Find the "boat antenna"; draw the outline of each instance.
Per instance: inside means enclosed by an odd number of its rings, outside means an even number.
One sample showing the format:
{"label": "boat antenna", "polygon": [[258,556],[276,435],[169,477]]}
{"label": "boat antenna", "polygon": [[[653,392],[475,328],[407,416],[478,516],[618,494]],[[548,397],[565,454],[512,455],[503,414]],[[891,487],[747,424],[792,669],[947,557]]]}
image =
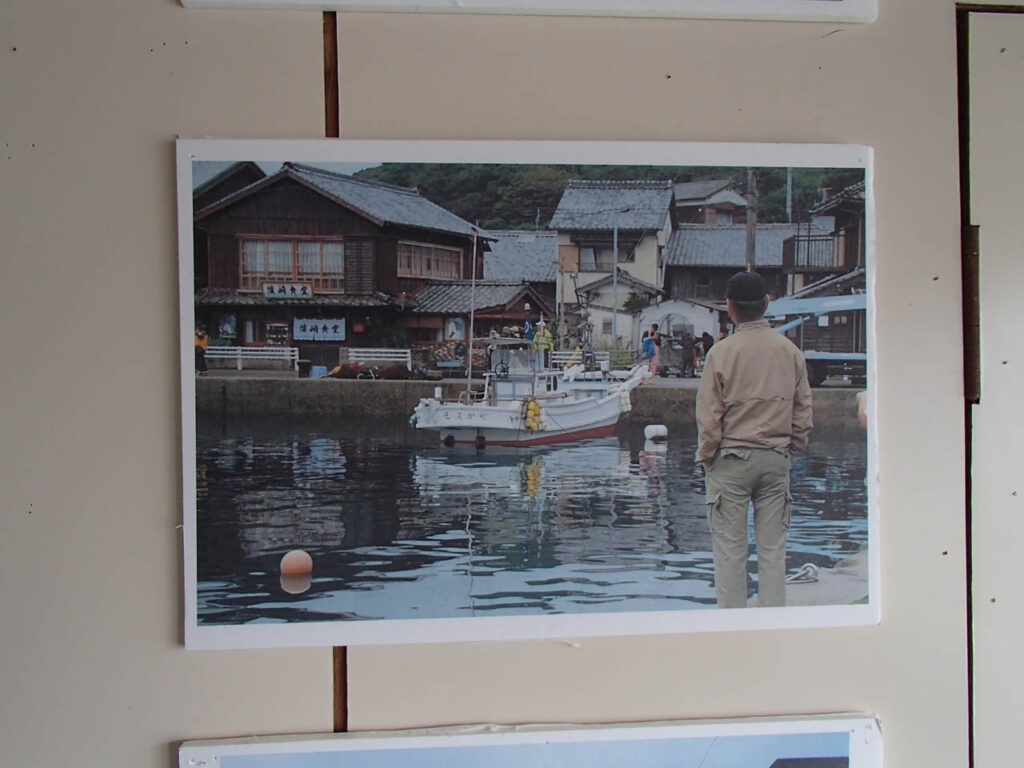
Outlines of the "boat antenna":
{"label": "boat antenna", "polygon": [[470,317],[467,341],[468,342],[466,346],[469,358],[467,366],[467,384],[466,389],[468,393],[471,389],[473,360],[474,321],[477,253],[478,235],[478,223],[472,227],[473,238],[472,243],[471,274],[471,286]]}

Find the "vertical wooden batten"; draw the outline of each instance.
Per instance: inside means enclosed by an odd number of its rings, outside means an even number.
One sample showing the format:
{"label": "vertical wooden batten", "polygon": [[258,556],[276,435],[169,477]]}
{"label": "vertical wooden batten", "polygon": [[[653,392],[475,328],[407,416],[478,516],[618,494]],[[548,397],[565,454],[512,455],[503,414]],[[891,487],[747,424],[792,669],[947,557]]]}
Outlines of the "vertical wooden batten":
{"label": "vertical wooden batten", "polygon": [[325,106],[325,133],[327,138],[340,138],[339,79],[337,16],[337,12],[323,12],[324,54],[324,84]]}
{"label": "vertical wooden batten", "polygon": [[333,731],[339,733],[348,731],[347,682],[347,646],[333,647]]}
{"label": "vertical wooden batten", "polygon": [[[325,133],[327,138],[340,138],[339,79],[337,12],[323,12]],[[343,646],[333,648],[332,655],[333,677],[333,732],[348,732],[347,680],[347,648]]]}

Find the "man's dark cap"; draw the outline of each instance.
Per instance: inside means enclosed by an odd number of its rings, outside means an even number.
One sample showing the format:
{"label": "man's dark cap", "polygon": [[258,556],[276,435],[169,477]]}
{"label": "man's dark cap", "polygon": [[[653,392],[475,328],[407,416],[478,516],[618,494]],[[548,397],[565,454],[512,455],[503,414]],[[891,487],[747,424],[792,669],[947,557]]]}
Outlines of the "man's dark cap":
{"label": "man's dark cap", "polygon": [[756,272],[739,272],[730,277],[726,285],[725,298],[738,301],[757,301],[763,299],[767,293],[765,283],[761,275]]}

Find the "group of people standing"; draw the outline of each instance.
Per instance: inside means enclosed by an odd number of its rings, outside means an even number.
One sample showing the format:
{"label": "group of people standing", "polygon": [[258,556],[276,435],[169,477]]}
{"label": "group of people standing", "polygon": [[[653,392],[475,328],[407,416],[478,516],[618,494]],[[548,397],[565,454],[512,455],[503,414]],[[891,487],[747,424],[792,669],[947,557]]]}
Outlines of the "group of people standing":
{"label": "group of people standing", "polygon": [[[682,348],[683,372],[684,376],[696,375],[703,367],[703,362],[716,340],[706,330],[700,337],[695,337],[688,333],[684,332],[680,340]],[[657,375],[661,361],[660,351],[662,342],[662,336],[657,323],[652,323],[650,329],[642,332],[639,360],[648,364],[651,375]]]}

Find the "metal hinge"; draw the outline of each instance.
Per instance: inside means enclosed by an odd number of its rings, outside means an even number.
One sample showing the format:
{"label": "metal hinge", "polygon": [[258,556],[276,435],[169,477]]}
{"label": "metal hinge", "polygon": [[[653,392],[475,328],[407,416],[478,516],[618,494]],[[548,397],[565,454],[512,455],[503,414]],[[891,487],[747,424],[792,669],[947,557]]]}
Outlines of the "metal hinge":
{"label": "metal hinge", "polygon": [[979,274],[980,227],[976,225],[964,225],[961,233],[962,279],[964,370],[964,382],[965,400],[972,405],[980,403],[981,387],[980,337]]}

